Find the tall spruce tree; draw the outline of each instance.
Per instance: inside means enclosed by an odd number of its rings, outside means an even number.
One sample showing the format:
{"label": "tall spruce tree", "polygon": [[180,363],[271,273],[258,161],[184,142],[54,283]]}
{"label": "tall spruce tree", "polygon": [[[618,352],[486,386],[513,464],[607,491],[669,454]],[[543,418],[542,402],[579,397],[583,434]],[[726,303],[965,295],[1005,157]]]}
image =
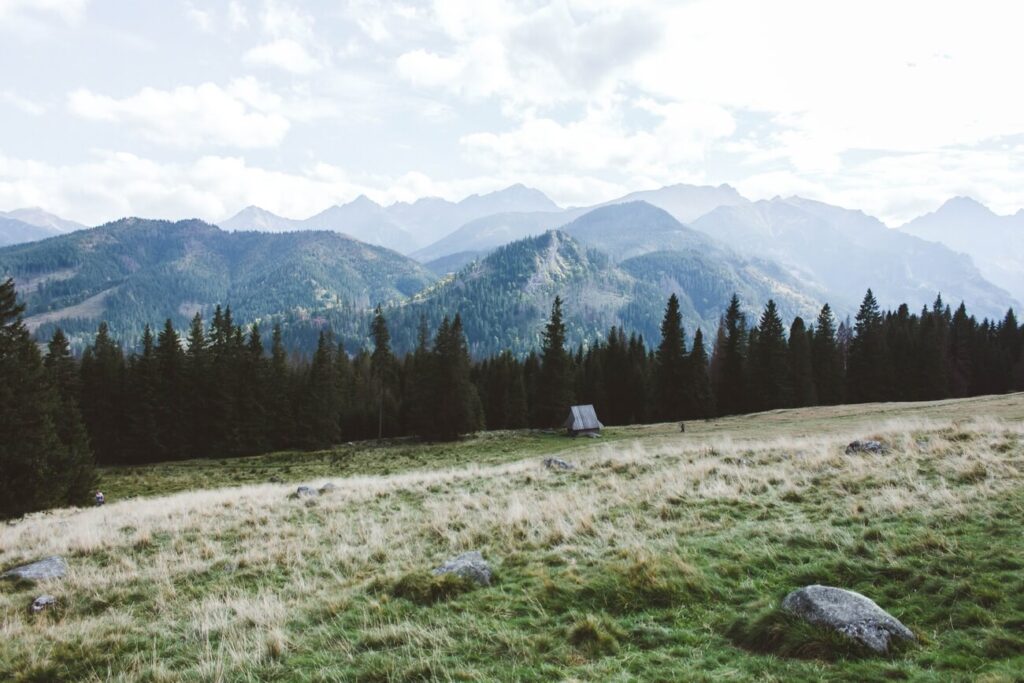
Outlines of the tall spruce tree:
{"label": "tall spruce tree", "polygon": [[741,309],[738,296],[733,294],[723,320],[721,344],[716,344],[715,350],[716,380],[715,392],[718,411],[722,415],[738,414],[744,411],[749,403],[746,393],[746,365],[747,339],[746,319]]}
{"label": "tall spruce tree", "polygon": [[682,419],[686,413],[688,388],[686,348],[678,297],[673,293],[669,298],[661,325],[661,341],[657,349],[654,379],[656,407],[655,416],[659,419],[669,421]]}
{"label": "tall spruce tree", "polygon": [[882,317],[877,301],[869,288],[856,317],[853,337],[850,343],[848,362],[847,383],[849,398],[852,402],[863,402],[882,401],[890,396],[891,369]]}
{"label": "tall spruce tree", "polygon": [[181,347],[180,337],[174,327],[172,320],[168,318],[158,336],[154,352],[156,368],[156,398],[154,402],[156,424],[159,431],[159,440],[164,450],[164,457],[174,459],[185,458],[189,450],[184,429],[186,422],[186,389],[185,354]]}
{"label": "tall spruce tree", "polygon": [[709,418],[715,414],[715,406],[710,375],[708,355],[705,348],[702,330],[698,328],[694,336],[693,347],[688,359],[688,370],[687,374],[689,378],[688,407],[687,416],[694,418]]}
{"label": "tall spruce tree", "polygon": [[94,454],[99,464],[123,463],[128,460],[128,442],[126,432],[126,423],[129,419],[126,366],[122,348],[112,339],[106,322],[101,322],[92,345],[87,347],[83,355],[79,371],[81,380],[79,403]]}
{"label": "tall spruce tree", "polygon": [[459,435],[481,429],[481,410],[479,397],[470,377],[470,360],[460,315],[456,314],[450,324],[446,316],[438,331],[434,347],[435,408],[431,437],[441,440],[455,440]]}
{"label": "tall spruce tree", "polygon": [[44,362],[51,386],[55,390],[57,409],[54,415],[54,423],[58,437],[63,445],[63,461],[55,463],[59,478],[66,488],[64,502],[81,505],[89,501],[96,482],[95,461],[89,442],[88,435],[78,404],[80,385],[79,371],[71,355],[68,339],[59,327],[52,336]]}
{"label": "tall spruce tree", "polygon": [[790,385],[792,389],[792,406],[801,407],[817,405],[817,394],[813,368],[811,348],[811,337],[805,326],[803,319],[798,316],[792,322],[789,334],[788,350],[790,374]]}
{"label": "tall spruce tree", "polygon": [[825,405],[833,405],[841,402],[843,395],[844,368],[838,345],[834,317],[830,307],[826,302],[818,315],[814,329],[811,352],[814,380],[818,403]]}
{"label": "tall spruce tree", "polygon": [[543,334],[540,363],[541,367],[537,396],[538,404],[537,417],[539,424],[545,427],[554,427],[563,421],[573,400],[573,394],[571,358],[565,348],[566,332],[563,316],[561,298],[556,296],[552,306],[551,314]]}
{"label": "tall spruce tree", "polygon": [[398,426],[399,419],[399,388],[398,365],[390,346],[391,335],[381,308],[378,304],[375,310],[371,328],[371,334],[374,344],[374,349],[371,356],[371,368],[377,396],[375,404],[378,412],[378,437],[394,434]]}
{"label": "tall spruce tree", "polygon": [[789,406],[792,400],[791,375],[788,362],[787,345],[783,323],[773,300],[769,300],[763,312],[757,329],[756,343],[752,343],[751,362],[752,392],[757,410],[765,410]]}
{"label": "tall spruce tree", "polygon": [[60,406],[38,350],[21,318],[25,306],[18,304],[13,279],[9,278],[0,285],[0,417],[0,516],[9,517],[71,501],[69,489],[61,466],[69,460],[68,451],[57,432],[56,419]]}

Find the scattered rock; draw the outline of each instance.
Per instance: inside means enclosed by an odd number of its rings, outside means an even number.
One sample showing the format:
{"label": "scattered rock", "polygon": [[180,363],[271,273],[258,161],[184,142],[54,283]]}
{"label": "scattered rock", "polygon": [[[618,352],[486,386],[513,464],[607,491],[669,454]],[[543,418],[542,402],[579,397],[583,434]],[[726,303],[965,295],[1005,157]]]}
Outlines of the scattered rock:
{"label": "scattered rock", "polygon": [[543,460],[543,465],[549,469],[570,470],[575,469],[575,465],[559,458],[550,457]]}
{"label": "scattered rock", "polygon": [[294,499],[303,498],[310,498],[318,496],[319,492],[315,489],[309,486],[301,485],[296,490],[290,497]]}
{"label": "scattered rock", "polygon": [[489,565],[478,551],[469,551],[449,560],[439,567],[433,570],[433,575],[453,574],[482,586],[489,586],[492,578],[492,571]]}
{"label": "scattered rock", "polygon": [[0,578],[10,578],[34,581],[62,578],[66,575],[68,567],[66,561],[60,556],[51,556],[30,564],[13,568],[3,573]]}
{"label": "scattered rock", "polygon": [[845,452],[848,455],[858,453],[869,453],[881,455],[888,452],[887,446],[880,442],[872,440],[855,440],[848,445]]}
{"label": "scattered rock", "polygon": [[272,476],[268,479],[269,483],[274,483],[276,484],[283,483],[282,479],[276,476]]}
{"label": "scattered rock", "polygon": [[36,598],[29,607],[30,613],[38,613],[56,605],[56,599],[53,595],[45,594]]}
{"label": "scattered rock", "polygon": [[895,638],[911,641],[916,640],[912,632],[898,620],[879,607],[874,601],[858,593],[839,588],[817,585],[811,585],[792,592],[782,602],[783,609],[814,625],[831,629],[863,645],[876,653],[888,653],[890,642]]}
{"label": "scattered rock", "polygon": [[319,490],[319,494],[323,495],[324,494],[331,492],[337,489],[337,487],[335,484],[328,482],[323,485]]}

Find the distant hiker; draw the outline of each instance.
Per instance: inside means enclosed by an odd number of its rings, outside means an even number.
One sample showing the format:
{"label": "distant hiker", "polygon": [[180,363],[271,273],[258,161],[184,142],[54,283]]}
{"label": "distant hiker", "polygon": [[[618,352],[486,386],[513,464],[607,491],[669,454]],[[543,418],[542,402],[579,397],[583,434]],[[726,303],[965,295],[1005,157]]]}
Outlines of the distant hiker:
{"label": "distant hiker", "polygon": [[681,422],[680,425],[680,432],[685,433],[685,422]]}
{"label": "distant hiker", "polygon": [[95,503],[98,507],[104,505],[105,501],[105,496],[101,491],[97,491],[95,498]]}

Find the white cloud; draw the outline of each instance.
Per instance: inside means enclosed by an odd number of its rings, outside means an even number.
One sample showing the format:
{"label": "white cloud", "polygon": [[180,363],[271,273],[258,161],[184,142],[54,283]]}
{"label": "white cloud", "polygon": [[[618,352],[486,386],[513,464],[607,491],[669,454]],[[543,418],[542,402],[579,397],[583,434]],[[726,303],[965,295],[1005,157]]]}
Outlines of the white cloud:
{"label": "white cloud", "polygon": [[295,74],[308,74],[321,68],[321,63],[306,51],[302,45],[294,40],[286,38],[281,38],[248,50],[243,58],[246,63],[254,65],[276,67]]}
{"label": "white cloud", "polygon": [[185,8],[186,16],[199,30],[208,33],[213,31],[214,25],[214,21],[211,12],[199,8],[190,2],[185,2]]}
{"label": "white cloud", "polygon": [[68,98],[70,110],[78,116],[93,120],[127,124],[135,128],[146,138],[156,143],[187,148],[205,145],[245,148],[273,147],[281,142],[290,127],[288,119],[276,110],[280,104],[280,98],[259,86],[252,78],[236,81],[224,88],[210,82],[196,86],[180,86],[172,90],[145,88],[136,94],[120,99],[96,93],[84,88],[73,91]]}
{"label": "white cloud", "polygon": [[3,101],[30,115],[37,116],[41,115],[47,111],[46,106],[30,99],[22,96],[15,92],[8,90],[0,91],[0,101]]}
{"label": "white cloud", "polygon": [[249,26],[248,12],[243,4],[237,0],[232,0],[228,6],[228,25],[231,29],[236,31],[248,28]]}
{"label": "white cloud", "polygon": [[88,0],[0,0],[0,21],[7,21],[33,15],[49,15],[54,16],[69,24],[76,23],[83,17]]}

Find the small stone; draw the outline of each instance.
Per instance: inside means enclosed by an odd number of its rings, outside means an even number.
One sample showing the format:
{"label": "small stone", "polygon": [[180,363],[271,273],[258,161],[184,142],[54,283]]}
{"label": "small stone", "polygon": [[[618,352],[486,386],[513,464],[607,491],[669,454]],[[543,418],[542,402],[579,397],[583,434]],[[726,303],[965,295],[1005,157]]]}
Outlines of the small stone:
{"label": "small stone", "polygon": [[56,605],[56,598],[51,595],[45,594],[36,598],[29,607],[31,613],[38,613]]}
{"label": "small stone", "polygon": [[319,493],[322,495],[336,490],[338,488],[335,484],[328,482],[323,485],[319,490]]}
{"label": "small stone", "polygon": [[51,556],[33,563],[13,568],[3,573],[0,578],[6,578],[21,579],[33,581],[61,578],[65,577],[68,567],[66,561],[60,556]]}
{"label": "small stone", "polygon": [[897,639],[912,641],[917,640],[912,632],[898,620],[881,608],[872,600],[858,593],[839,588],[817,585],[811,585],[792,592],[782,601],[782,608],[811,624],[833,630],[861,644],[874,652],[882,654],[888,652],[891,641]]}
{"label": "small stone", "polygon": [[492,571],[489,565],[478,551],[469,551],[449,560],[439,567],[433,570],[433,575],[453,574],[482,586],[489,586],[492,578]]}
{"label": "small stone", "polygon": [[302,485],[297,488],[295,493],[296,497],[302,498],[303,497],[314,497],[320,494],[317,490],[309,486]]}
{"label": "small stone", "polygon": [[858,453],[869,453],[881,455],[888,452],[887,446],[878,441],[872,440],[855,440],[848,445],[845,451],[847,455]]}
{"label": "small stone", "polygon": [[273,483],[277,484],[284,483],[282,479],[276,476],[271,476],[268,481],[269,483]]}
{"label": "small stone", "polygon": [[559,458],[550,457],[543,460],[543,465],[549,469],[570,470],[575,469],[575,465]]}

